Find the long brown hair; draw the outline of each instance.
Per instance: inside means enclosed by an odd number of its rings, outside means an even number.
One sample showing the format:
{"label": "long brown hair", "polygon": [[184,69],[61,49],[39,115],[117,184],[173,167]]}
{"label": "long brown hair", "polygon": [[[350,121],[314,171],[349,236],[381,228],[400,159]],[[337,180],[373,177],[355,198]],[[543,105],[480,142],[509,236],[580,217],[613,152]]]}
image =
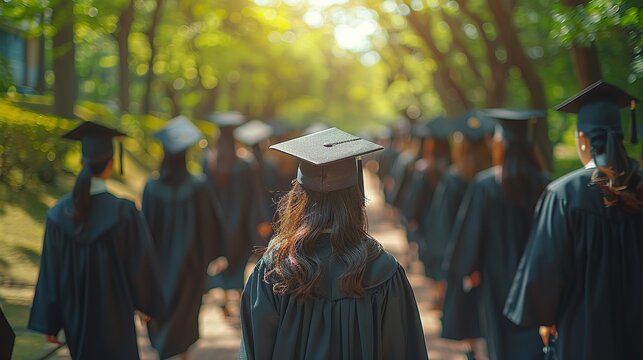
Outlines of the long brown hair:
{"label": "long brown hair", "polygon": [[463,134],[457,131],[454,135],[454,165],[457,173],[467,181],[471,181],[476,174],[481,171],[488,168],[492,165],[492,160],[491,149],[488,137],[483,137],[479,139],[466,138]]}
{"label": "long brown hair", "polygon": [[545,169],[544,164],[539,161],[535,146],[532,142],[518,141],[510,141],[503,138],[504,148],[502,152],[501,166],[502,170],[501,177],[501,183],[503,188],[507,194],[510,201],[516,205],[531,208],[535,206],[542,192],[547,185],[548,181],[545,175]]}
{"label": "long brown hair", "polygon": [[[596,164],[596,169],[592,175],[592,182],[600,188],[603,194],[603,202],[606,207],[613,207],[617,206],[629,213],[637,213],[643,211],[643,185],[636,161],[629,159],[623,144],[623,136],[620,130],[597,128],[590,131],[590,148],[592,156]],[[605,163],[596,161],[600,154],[605,157]]]}
{"label": "long brown hair", "polygon": [[92,176],[97,176],[103,172],[112,160],[111,156],[109,159],[96,162],[84,162],[81,170],[76,179],[76,181],[72,191],[72,196],[74,208],[74,219],[84,224],[88,219],[91,208],[91,196],[90,192],[91,186],[91,180]]}
{"label": "long brown hair", "polygon": [[316,192],[305,189],[295,181],[291,190],[280,199],[277,210],[279,219],[276,225],[276,234],[267,249],[268,269],[263,280],[271,284],[276,295],[292,294],[301,298],[308,298],[320,296],[316,291],[316,287],[322,276],[321,262],[316,252],[317,242],[326,229],[330,230],[330,242],[335,256],[346,265],[346,272],[340,276],[342,292],[349,296],[359,296],[364,294],[368,285],[364,279],[364,272],[369,261],[378,256],[382,251],[381,245],[367,234],[367,221],[363,199],[357,186],[341,190],[325,193]]}
{"label": "long brown hair", "polygon": [[436,188],[443,174],[449,167],[451,163],[451,152],[449,143],[447,139],[429,138],[424,141],[425,152],[424,156],[429,159],[430,165],[427,169],[427,179],[431,187]]}

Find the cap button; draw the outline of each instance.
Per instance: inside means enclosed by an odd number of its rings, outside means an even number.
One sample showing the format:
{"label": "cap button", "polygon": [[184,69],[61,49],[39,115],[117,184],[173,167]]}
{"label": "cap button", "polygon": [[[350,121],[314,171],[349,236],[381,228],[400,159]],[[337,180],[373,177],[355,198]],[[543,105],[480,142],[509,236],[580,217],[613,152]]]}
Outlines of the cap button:
{"label": "cap button", "polygon": [[331,147],[335,144],[328,142],[327,142],[322,145],[325,147]]}

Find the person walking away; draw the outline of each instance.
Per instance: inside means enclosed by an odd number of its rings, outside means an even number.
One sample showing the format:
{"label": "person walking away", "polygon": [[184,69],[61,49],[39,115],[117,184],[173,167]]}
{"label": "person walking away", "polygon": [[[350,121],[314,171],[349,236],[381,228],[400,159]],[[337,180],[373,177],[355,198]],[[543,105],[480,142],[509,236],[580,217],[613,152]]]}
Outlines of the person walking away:
{"label": "person walking away", "polygon": [[199,339],[199,317],[208,265],[222,253],[221,244],[224,234],[222,216],[212,187],[208,184],[204,175],[195,176],[189,173],[186,166],[187,151],[203,138],[203,134],[183,115],[169,121],[164,128],[153,135],[163,144],[164,155],[160,168],[159,177],[149,179],[145,186],[142,201],[142,210],[148,223],[161,265],[161,281],[164,294],[171,308],[166,319],[152,319],[147,325],[152,346],[157,350],[162,360],[180,354],[180,359],[186,359],[188,348]]}
{"label": "person walking away", "polygon": [[113,137],[123,136],[123,132],[91,122],[84,122],[62,137],[82,142],[82,167],[71,194],[67,195],[48,211],[38,278],[28,324],[29,329],[45,334],[47,341],[59,344],[58,333],[63,329],[71,357],[75,359],[139,359],[137,336],[134,321],[134,313],[136,309],[149,317],[162,319],[165,311],[165,302],[161,287],[156,253],[145,220],[133,202],[115,196],[108,192],[105,180],[113,173]]}
{"label": "person walking away", "polygon": [[643,359],[642,305],[643,287],[643,182],[637,161],[628,157],[623,142],[620,108],[631,107],[630,140],[636,142],[636,123],[634,110],[639,100],[614,85],[600,81],[588,87],[556,107],[559,111],[577,113],[577,152],[584,167],[562,177],[551,184],[540,199],[533,229],[528,245],[515,277],[504,312],[512,322],[524,326],[548,326],[557,337],[555,345],[548,348],[560,360],[577,359]]}
{"label": "person walking away", "polygon": [[463,291],[460,280],[449,269],[449,261],[453,246],[453,229],[458,209],[469,184],[477,173],[491,166],[491,137],[495,129],[496,123],[493,119],[484,116],[474,109],[459,117],[453,125],[455,131],[453,135],[453,164],[441,179],[423,223],[428,225],[425,248],[430,256],[424,260],[435,272],[436,278],[447,284],[444,299],[440,299],[442,311],[441,324],[441,337],[454,340],[464,340],[467,345],[467,359],[475,359],[475,339],[481,337],[478,309],[478,289],[475,288],[468,292]]}
{"label": "person walking away", "polygon": [[454,229],[454,248],[451,256],[449,271],[453,273],[456,280],[451,282],[454,286],[459,281],[466,291],[479,284],[479,308],[482,334],[486,341],[489,360],[519,359],[542,359],[542,345],[537,327],[523,329],[517,326],[504,317],[502,312],[512,280],[525,247],[531,226],[536,201],[548,182],[543,165],[539,163],[534,144],[534,128],[544,115],[544,111],[526,110],[492,109],[482,113],[499,121],[494,138],[493,153],[495,166],[478,174],[468,188],[458,211]]}
{"label": "person walking away", "polygon": [[262,259],[258,262],[244,289],[241,304],[241,322],[242,334],[239,359],[427,359],[427,351],[417,305],[403,268],[367,232],[361,165],[355,158],[381,149],[382,147],[334,128],[274,145],[274,149],[301,159],[296,179],[290,191],[279,203],[279,221],[275,235]]}

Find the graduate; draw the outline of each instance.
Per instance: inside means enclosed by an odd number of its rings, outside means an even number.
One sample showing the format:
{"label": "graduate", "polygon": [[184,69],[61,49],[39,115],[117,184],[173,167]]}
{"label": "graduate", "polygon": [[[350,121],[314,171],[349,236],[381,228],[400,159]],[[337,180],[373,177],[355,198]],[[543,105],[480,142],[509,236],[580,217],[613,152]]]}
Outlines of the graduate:
{"label": "graduate", "polygon": [[162,319],[165,311],[164,298],[161,287],[156,253],[145,220],[133,202],[115,196],[108,192],[106,181],[112,173],[114,152],[112,138],[125,135],[121,132],[92,122],[84,122],[62,137],[82,142],[82,169],[77,178],[72,193],[66,196],[48,211],[38,279],[28,324],[29,329],[45,334],[47,341],[59,344],[58,335],[62,328],[72,359],[138,359],[137,336],[134,321],[134,311],[138,310],[148,317]]}
{"label": "graduate", "polygon": [[[274,199],[278,186],[278,163],[273,159],[263,155],[270,144],[269,140],[273,134],[273,128],[265,122],[256,119],[245,123],[234,130],[234,137],[251,151],[256,163],[257,171],[259,175],[255,179],[259,188],[260,193],[263,197],[261,200],[261,211],[259,217],[262,222],[270,223],[274,216],[276,209],[276,205]],[[273,231],[269,231],[267,235],[261,239],[262,243],[257,245],[265,248]]]}
{"label": "graduate", "polygon": [[454,340],[466,340],[468,346],[467,359],[475,359],[473,339],[480,337],[477,289],[467,292],[463,291],[460,279],[449,273],[448,266],[453,245],[452,235],[458,209],[469,184],[477,173],[491,166],[491,154],[490,139],[496,127],[496,122],[475,110],[471,110],[456,120],[454,124],[452,165],[441,178],[440,182],[436,189],[427,216],[423,219],[426,229],[424,261],[426,267],[433,270],[435,279],[447,284],[443,300],[441,337]]}
{"label": "graduate", "polygon": [[559,111],[577,113],[577,152],[584,167],[568,174],[550,184],[540,200],[529,242],[515,277],[504,312],[514,323],[525,326],[550,326],[556,343],[548,348],[561,360],[576,359],[643,359],[643,307],[641,301],[643,293],[643,182],[637,161],[628,157],[623,144],[623,134],[619,109],[625,107],[631,108],[630,141],[636,142],[636,126],[634,110],[638,100],[617,87],[600,80],[556,107]]}
{"label": "graduate", "polygon": [[548,182],[547,178],[535,152],[533,130],[538,120],[544,116],[543,111],[496,109],[482,113],[499,121],[494,137],[493,154],[495,166],[479,173],[468,187],[457,213],[453,236],[454,245],[449,268],[450,277],[449,286],[457,286],[458,282],[467,290],[479,284],[479,308],[482,334],[486,340],[488,355],[491,360],[516,359],[542,359],[542,344],[537,327],[521,328],[512,323],[503,316],[504,303],[528,238],[536,201]]}
{"label": "graduate", "polygon": [[234,136],[234,129],[241,125],[245,122],[245,116],[238,112],[217,112],[209,115],[208,120],[218,126],[220,132],[217,143],[216,149],[206,149],[204,156],[204,172],[215,192],[225,218],[224,255],[228,261],[228,265],[225,270],[213,276],[208,277],[207,289],[220,288],[224,290],[225,297],[221,307],[225,316],[230,316],[230,311],[228,304],[227,290],[239,291],[243,289],[245,268],[255,245],[260,245],[263,239],[269,236],[271,231],[270,223],[262,221],[263,201],[257,179],[260,177],[255,160],[250,153],[238,151]]}
{"label": "graduate", "polygon": [[437,185],[442,175],[451,162],[448,138],[452,131],[452,122],[445,117],[438,117],[429,121],[416,124],[412,130],[413,136],[418,139],[418,146],[415,158],[410,167],[408,178],[408,189],[402,202],[401,213],[411,248],[415,248],[418,253],[425,250],[419,248],[424,242],[424,235],[420,229],[422,220],[427,212]]}
{"label": "graduate", "polygon": [[199,339],[199,330],[198,321],[208,264],[222,254],[221,244],[224,234],[222,216],[213,190],[203,175],[196,176],[189,173],[186,167],[186,151],[203,138],[203,134],[183,115],[168,121],[166,126],[153,135],[163,144],[164,155],[160,168],[160,177],[147,180],[142,199],[142,210],[148,223],[161,265],[161,278],[164,295],[171,307],[168,316],[162,320],[152,319],[148,324],[148,331],[152,345],[159,353],[160,358],[164,359],[180,354],[182,359],[187,358],[187,349]]}
{"label": "graduate", "polygon": [[296,178],[289,193],[279,203],[280,218],[276,233],[263,257],[257,264],[243,292],[241,304],[242,337],[238,359],[428,359],[421,321],[413,293],[403,269],[391,255],[384,251],[379,243],[367,234],[365,203],[361,166],[355,158],[381,149],[382,147],[334,128],[271,146],[277,150],[301,159]]}

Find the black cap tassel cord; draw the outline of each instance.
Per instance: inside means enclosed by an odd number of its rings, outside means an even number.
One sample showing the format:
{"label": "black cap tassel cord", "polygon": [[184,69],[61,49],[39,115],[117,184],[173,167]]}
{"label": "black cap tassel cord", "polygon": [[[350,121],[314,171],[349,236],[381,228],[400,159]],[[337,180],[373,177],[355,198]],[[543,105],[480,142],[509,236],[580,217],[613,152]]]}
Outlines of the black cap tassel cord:
{"label": "black cap tassel cord", "polygon": [[121,177],[124,173],[124,165],[123,161],[124,157],[124,152],[122,140],[118,142],[119,150],[119,159],[120,173]]}
{"label": "black cap tassel cord", "polygon": [[630,122],[629,126],[630,138],[630,143],[633,144],[637,144],[638,142],[637,136],[636,117],[636,100],[632,99],[631,101],[630,99]]}

